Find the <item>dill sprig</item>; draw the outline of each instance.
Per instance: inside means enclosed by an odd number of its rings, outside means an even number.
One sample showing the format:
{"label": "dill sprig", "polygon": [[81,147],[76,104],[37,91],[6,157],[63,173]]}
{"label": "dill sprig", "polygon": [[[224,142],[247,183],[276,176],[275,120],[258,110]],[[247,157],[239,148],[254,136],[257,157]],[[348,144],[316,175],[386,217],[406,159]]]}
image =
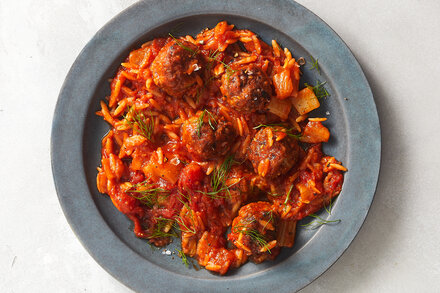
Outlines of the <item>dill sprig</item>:
{"label": "dill sprig", "polygon": [[219,192],[223,189],[225,189],[229,194],[229,187],[231,186],[227,186],[226,181],[227,174],[228,174],[230,170],[232,165],[235,161],[233,156],[229,155],[225,159],[221,165],[213,171],[211,178],[211,185],[213,192]]}
{"label": "dill sprig", "polygon": [[169,36],[176,42],[176,44],[185,50],[191,52],[193,55],[194,56],[199,52],[197,51],[196,51],[187,46],[183,44],[176,38],[170,33],[169,32]]}
{"label": "dill sprig", "polygon": [[[273,222],[274,222],[274,218],[273,217],[274,213],[271,209],[271,211],[269,211],[269,218],[268,223]],[[265,227],[267,226],[263,227],[263,229],[267,228]]]}
{"label": "dill sprig", "polygon": [[[182,192],[178,190],[177,191],[183,198],[187,199],[188,202],[191,203],[191,197],[189,195],[185,194]],[[179,201],[185,205],[186,204],[183,200],[179,199]]]}
{"label": "dill sprig", "polygon": [[306,224],[300,226],[306,227],[311,230],[314,230],[324,225],[334,223],[336,224],[342,221],[340,219],[334,220],[326,220],[315,214],[308,215],[316,220],[314,220]]}
{"label": "dill sprig", "polygon": [[[229,189],[233,186],[239,183],[241,179],[229,185],[226,184],[226,179],[231,167],[235,163],[240,163],[235,161],[233,156],[229,155],[225,159],[222,164],[213,171],[211,177],[211,189],[213,190],[208,192],[199,190],[195,192],[201,193],[210,197],[214,199],[223,198],[229,198],[231,197]],[[222,195],[223,192],[226,192],[226,195]]]}
{"label": "dill sprig", "polygon": [[[196,232],[194,228],[192,229],[189,228],[185,223],[181,216],[179,215],[176,219],[176,221],[179,225],[179,230],[183,232],[194,234],[196,234]],[[182,228],[183,225],[183,230]]]}
{"label": "dill sprig", "polygon": [[[202,191],[195,191],[201,193],[210,197],[214,199],[221,198],[230,198],[230,194],[229,189],[233,186],[237,184],[242,180],[240,178],[239,181],[236,182],[229,185],[225,185],[221,188],[215,191],[208,192]],[[222,192],[226,192],[228,194],[224,195],[221,195]]]}
{"label": "dill sprig", "polygon": [[313,91],[318,99],[324,98],[330,95],[326,88],[323,86],[328,82],[324,81],[325,82],[316,81],[316,85],[314,86],[308,85],[310,84],[305,83],[305,86]]}
{"label": "dill sprig", "polygon": [[269,253],[271,253],[271,251],[268,247],[268,243],[265,238],[263,234],[254,229],[250,229],[252,230],[245,230],[242,232],[246,235],[250,236],[252,240],[258,244],[258,246],[263,247],[261,248],[266,248]]}
{"label": "dill sprig", "polygon": [[125,192],[132,197],[139,200],[142,204],[146,205],[151,208],[157,203],[159,197],[166,197],[170,194],[167,190],[160,188],[155,187],[154,184],[148,182],[149,178],[144,181],[134,185],[129,189]]}
{"label": "dill sprig", "polygon": [[294,185],[295,184],[292,184],[289,189],[287,193],[286,198],[284,202],[284,205],[288,205],[287,204],[290,198],[290,195],[293,189]]}
{"label": "dill sprig", "polygon": [[[220,53],[217,48],[214,52],[210,53],[208,57],[209,61],[207,64],[207,71],[210,72],[212,68],[212,66],[214,62],[218,57]],[[212,78],[213,80],[213,76],[211,76],[208,81],[209,82],[210,82]]]}
{"label": "dill sprig", "polygon": [[221,53],[221,52],[218,51],[218,49],[211,53],[209,57],[209,58],[211,62],[214,61],[216,61],[222,64],[226,68],[226,72],[228,79],[229,80],[232,74],[233,74],[237,71],[233,69],[229,66],[229,65],[222,61],[218,59],[218,58]]}
{"label": "dill sprig", "polygon": [[203,87],[198,87],[196,92],[195,101],[196,104],[199,104],[200,100],[200,97],[203,91]]}
{"label": "dill sprig", "polygon": [[264,224],[263,231],[264,231],[269,223],[272,223],[270,222],[274,223],[273,213],[274,213],[272,210],[268,212],[269,216],[269,218],[265,225]]}
{"label": "dill sprig", "polygon": [[197,123],[197,135],[200,139],[201,135],[201,129],[203,125],[204,121],[205,114],[209,115],[208,116],[208,123],[212,129],[213,130],[215,131],[216,130],[214,126],[214,124],[218,124],[217,123],[212,113],[205,109],[199,117],[198,116]]}
{"label": "dill sprig", "polygon": [[153,116],[146,118],[144,114],[140,111],[136,111],[132,106],[125,117],[124,117],[129,124],[132,125],[136,125],[141,135],[148,139],[148,140],[152,141],[152,137],[154,132],[155,124]]}
{"label": "dill sprig", "polygon": [[[196,234],[196,232],[195,228],[190,229],[183,219],[181,215],[177,216],[175,220],[179,225],[179,227],[178,228],[183,232],[189,233]],[[185,206],[187,210],[190,214],[190,221],[194,224],[195,221],[193,212],[192,210],[187,203],[180,199],[178,200]],[[182,228],[183,226],[183,230]]]}
{"label": "dill sprig", "polygon": [[229,81],[231,76],[237,71],[233,69],[228,65],[222,61],[220,61],[226,68],[226,73],[228,81]]}
{"label": "dill sprig", "polygon": [[330,201],[327,207],[327,205],[324,205],[324,208],[326,212],[330,215],[331,215],[331,210],[333,206],[333,202],[334,203],[333,199],[330,199]]}
{"label": "dill sprig", "polygon": [[256,130],[263,127],[267,127],[272,129],[276,131],[283,132],[287,135],[296,139],[298,139],[303,135],[299,134],[294,134],[293,131],[297,129],[292,128],[288,128],[285,124],[279,123],[281,124],[259,124],[259,125],[252,128]]}
{"label": "dill sprig", "polygon": [[187,267],[189,267],[189,262],[185,253],[182,251],[176,248],[175,250],[178,252],[178,256],[182,259],[182,263]]}
{"label": "dill sprig", "polygon": [[318,59],[314,59],[314,57],[312,56],[310,56],[311,66],[310,65],[309,69],[314,70],[314,69],[320,74],[321,74],[320,71],[319,65],[318,63]]}
{"label": "dill sprig", "polygon": [[148,239],[157,238],[172,237],[176,237],[178,236],[176,232],[175,232],[173,228],[174,220],[161,217],[156,217],[157,224],[153,232],[148,238]]}
{"label": "dill sprig", "polygon": [[[310,214],[309,216],[313,218],[315,218],[315,220],[300,226],[308,227],[308,229],[313,230],[318,228],[322,226],[322,225],[334,223],[336,224],[342,221],[340,219],[328,221],[319,216],[315,214]],[[332,215],[331,210],[334,202],[333,199],[330,199],[330,201],[328,205],[324,205],[324,208],[328,215]]]}
{"label": "dill sprig", "polygon": [[[258,246],[262,248],[266,248],[269,253],[271,253],[270,249],[268,247],[268,243],[265,236],[257,230],[255,229],[249,229],[249,227],[245,225],[234,226],[234,233],[240,233],[249,236],[253,242],[257,244]],[[255,220],[252,220],[249,224],[253,222]]]}
{"label": "dill sprig", "polygon": [[210,59],[213,61],[218,61],[217,59],[221,52],[220,53],[218,49],[216,49],[216,50],[210,53],[209,58]]}

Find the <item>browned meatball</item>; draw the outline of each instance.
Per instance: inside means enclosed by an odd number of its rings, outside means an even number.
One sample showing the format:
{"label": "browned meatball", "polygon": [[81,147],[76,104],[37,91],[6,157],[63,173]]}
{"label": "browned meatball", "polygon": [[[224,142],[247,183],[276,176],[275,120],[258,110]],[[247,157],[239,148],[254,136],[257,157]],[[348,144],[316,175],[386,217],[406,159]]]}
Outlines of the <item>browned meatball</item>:
{"label": "browned meatball", "polygon": [[203,66],[203,59],[198,53],[198,49],[195,45],[183,40],[172,40],[162,48],[157,56],[154,60],[150,68],[152,72],[154,83],[170,95],[176,97],[181,97],[189,88],[197,83],[197,75],[201,74],[201,69]]}
{"label": "browned meatball", "polygon": [[251,259],[255,262],[259,263],[266,259],[275,257],[279,253],[279,248],[277,244],[275,227],[277,226],[278,216],[272,209],[271,203],[266,202],[255,202],[244,206],[240,209],[237,217],[233,221],[231,231],[227,238],[237,247],[244,250],[247,255],[251,255]]}
{"label": "browned meatball", "polygon": [[226,96],[228,102],[235,110],[240,111],[252,112],[264,110],[270,101],[272,93],[272,89],[270,80],[266,74],[261,69],[254,65],[252,65],[247,68],[235,71],[232,75],[224,74],[222,77],[222,82],[221,91],[224,96]]}
{"label": "browned meatball", "polygon": [[284,174],[292,168],[298,161],[300,150],[298,143],[295,139],[288,136],[283,132],[269,127],[264,127],[257,132],[251,143],[248,155],[248,158],[251,162],[254,168],[255,172],[264,177],[272,178]]}
{"label": "browned meatball", "polygon": [[222,120],[205,110],[197,115],[185,121],[182,126],[182,142],[185,144],[188,151],[200,159],[213,159],[213,158],[225,155],[229,150],[235,136],[231,123]]}

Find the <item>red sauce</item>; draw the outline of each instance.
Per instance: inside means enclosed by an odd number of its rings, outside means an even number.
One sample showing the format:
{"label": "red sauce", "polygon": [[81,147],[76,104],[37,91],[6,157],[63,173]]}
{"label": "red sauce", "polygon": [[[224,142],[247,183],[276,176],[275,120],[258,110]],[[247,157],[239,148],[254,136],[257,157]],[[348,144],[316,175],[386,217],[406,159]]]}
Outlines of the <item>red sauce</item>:
{"label": "red sauce", "polygon": [[[288,50],[282,51],[276,43],[271,47],[257,38],[255,34],[247,30],[233,30],[233,26],[221,22],[214,29],[202,31],[195,39],[188,36],[184,38],[169,37],[156,39],[131,52],[111,82],[111,95],[98,113],[113,127],[102,141],[102,162],[98,170],[97,185],[100,192],[107,193],[118,210],[128,216],[135,223],[134,234],[158,246],[167,245],[175,235],[181,237],[183,253],[195,258],[206,269],[223,274],[230,268],[239,267],[249,259],[257,263],[276,257],[282,246],[293,246],[296,222],[326,205],[341,191],[344,167],[332,157],[323,155],[320,144],[328,139],[328,130],[318,121],[296,122],[307,118],[293,102],[299,95],[299,66]],[[299,96],[313,99],[313,93]]]}

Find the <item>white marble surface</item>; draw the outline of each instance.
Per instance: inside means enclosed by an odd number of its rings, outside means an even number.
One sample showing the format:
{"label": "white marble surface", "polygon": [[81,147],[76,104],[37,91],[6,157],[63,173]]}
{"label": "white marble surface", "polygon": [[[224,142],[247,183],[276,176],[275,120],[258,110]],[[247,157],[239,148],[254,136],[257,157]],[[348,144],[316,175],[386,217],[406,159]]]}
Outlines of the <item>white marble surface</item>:
{"label": "white marble surface", "polygon": [[[302,0],[298,1],[313,11],[329,24],[345,41],[359,60],[372,86],[381,120],[383,143],[383,161],[377,193],[369,215],[361,231],[345,254],[325,274],[301,292],[440,292],[440,226],[438,222],[438,213],[440,205],[440,130],[440,99],[439,95],[440,73],[440,1],[434,0],[320,0]],[[64,217],[56,196],[51,174],[49,148],[51,121],[57,96],[65,75],[82,48],[98,29],[119,12],[136,1],[112,0],[77,1],[71,0],[23,0],[0,2],[0,153],[0,223],[0,292],[131,292],[109,275],[88,255],[74,235]]]}

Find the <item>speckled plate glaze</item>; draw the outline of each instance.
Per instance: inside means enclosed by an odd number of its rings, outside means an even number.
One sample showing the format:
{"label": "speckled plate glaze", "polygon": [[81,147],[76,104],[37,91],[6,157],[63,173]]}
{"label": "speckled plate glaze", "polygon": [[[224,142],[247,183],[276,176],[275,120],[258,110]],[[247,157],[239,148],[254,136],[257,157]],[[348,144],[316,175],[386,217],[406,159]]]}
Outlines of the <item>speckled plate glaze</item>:
{"label": "speckled plate glaze", "polygon": [[[84,246],[99,264],[116,278],[129,287],[140,292],[292,292],[304,287],[328,269],[345,251],[356,235],[365,219],[375,193],[380,164],[380,128],[376,109],[369,85],[359,65],[350,51],[334,31],[315,15],[297,3],[285,0],[275,1],[259,0],[193,1],[163,0],[159,1],[142,1],[122,12],[101,29],[81,52],[71,69],[61,90],[53,119],[51,149],[53,174],[60,203],[73,230]],[[342,191],[334,205],[332,215],[322,212],[321,216],[330,219],[342,219],[338,225],[327,225],[315,230],[298,229],[294,249],[284,249],[275,261],[258,264],[248,263],[224,276],[214,275],[203,269],[198,271],[184,266],[178,257],[164,255],[161,250],[151,249],[144,240],[138,239],[133,235],[131,222],[115,208],[107,196],[99,194],[95,186],[96,168],[100,163],[101,138],[109,129],[105,122],[94,114],[99,108],[99,101],[110,93],[107,80],[114,75],[121,61],[125,59],[130,50],[155,37],[166,36],[170,31],[177,35],[196,34],[206,27],[212,27],[222,20],[256,32],[263,40],[269,43],[274,39],[291,50],[296,58],[313,56],[319,59],[321,73],[310,70],[308,64],[302,67],[303,74],[301,84],[305,82],[313,84],[316,80],[327,81],[327,88],[331,96],[322,101],[322,106],[314,115],[329,117],[327,124],[332,134],[331,140],[324,147],[325,152],[341,160],[348,169]],[[181,244],[176,241],[167,248],[172,251]]]}

